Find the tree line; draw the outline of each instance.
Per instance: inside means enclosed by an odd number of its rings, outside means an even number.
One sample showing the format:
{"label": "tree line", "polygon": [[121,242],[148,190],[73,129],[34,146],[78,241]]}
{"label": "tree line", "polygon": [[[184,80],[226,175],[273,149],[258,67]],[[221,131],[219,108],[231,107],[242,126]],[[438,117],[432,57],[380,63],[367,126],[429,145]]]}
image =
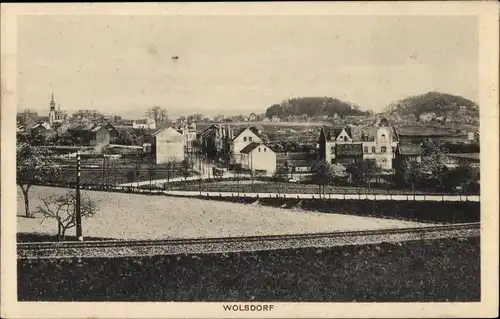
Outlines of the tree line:
{"label": "tree line", "polygon": [[266,111],[266,117],[271,118],[275,115],[281,119],[285,119],[289,116],[295,116],[306,115],[310,117],[327,116],[332,117],[336,114],[340,117],[351,115],[368,115],[369,111],[361,111],[358,106],[330,97],[304,97],[300,98],[294,98],[285,100],[279,104],[275,104],[269,107]]}

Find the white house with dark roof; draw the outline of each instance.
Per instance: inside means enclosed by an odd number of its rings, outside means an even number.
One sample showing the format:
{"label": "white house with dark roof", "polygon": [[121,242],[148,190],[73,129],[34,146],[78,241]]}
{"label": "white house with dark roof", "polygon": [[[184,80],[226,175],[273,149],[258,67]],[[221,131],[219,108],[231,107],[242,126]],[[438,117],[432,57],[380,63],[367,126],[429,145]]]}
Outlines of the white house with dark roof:
{"label": "white house with dark roof", "polygon": [[139,120],[135,120],[132,125],[134,129],[148,129],[155,130],[156,128],[156,123],[154,119],[137,119]]}
{"label": "white house with dark roof", "polygon": [[262,143],[264,142],[262,138],[258,129],[252,126],[240,130],[240,132],[235,134],[233,139],[232,139],[230,148],[231,152],[231,162],[237,164],[241,163],[240,154],[243,149],[250,144],[254,142],[258,143]]}
{"label": "white house with dark roof", "polygon": [[156,164],[171,162],[182,162],[185,157],[185,137],[175,129],[171,127],[160,129],[152,134],[151,152],[155,158]]}
{"label": "white house with dark roof", "polygon": [[240,151],[241,156],[240,160],[242,169],[247,169],[255,171],[265,171],[265,175],[273,175],[276,169],[276,153],[263,143],[257,142],[252,142],[249,144]]}

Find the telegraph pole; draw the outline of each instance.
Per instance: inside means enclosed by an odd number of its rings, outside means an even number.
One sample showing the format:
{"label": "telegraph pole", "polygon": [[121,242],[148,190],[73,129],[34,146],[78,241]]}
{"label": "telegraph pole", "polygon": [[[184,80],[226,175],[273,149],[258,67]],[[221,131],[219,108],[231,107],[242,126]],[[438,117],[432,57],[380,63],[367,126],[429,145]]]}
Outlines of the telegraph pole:
{"label": "telegraph pole", "polygon": [[81,214],[80,193],[80,180],[81,168],[80,155],[79,151],[77,151],[76,158],[77,163],[76,172],[76,205],[75,209],[76,215],[76,235],[78,239],[78,241],[83,241],[82,228]]}

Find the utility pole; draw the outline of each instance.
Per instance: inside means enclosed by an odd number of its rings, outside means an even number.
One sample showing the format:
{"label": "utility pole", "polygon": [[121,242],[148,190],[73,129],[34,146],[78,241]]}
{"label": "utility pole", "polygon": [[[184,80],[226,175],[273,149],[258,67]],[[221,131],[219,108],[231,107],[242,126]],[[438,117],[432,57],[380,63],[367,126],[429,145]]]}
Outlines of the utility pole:
{"label": "utility pole", "polygon": [[83,241],[82,228],[81,214],[80,193],[80,180],[81,168],[80,155],[79,151],[77,151],[76,158],[77,163],[76,172],[76,205],[75,209],[76,213],[76,235],[78,239],[78,241]]}

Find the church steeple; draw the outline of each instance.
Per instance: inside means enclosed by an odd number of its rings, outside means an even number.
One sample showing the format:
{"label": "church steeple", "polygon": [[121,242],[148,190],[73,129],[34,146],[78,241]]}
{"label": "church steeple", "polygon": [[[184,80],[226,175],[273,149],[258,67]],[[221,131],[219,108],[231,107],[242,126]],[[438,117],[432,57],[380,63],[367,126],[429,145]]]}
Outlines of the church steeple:
{"label": "church steeple", "polygon": [[52,92],[50,104],[50,108],[51,110],[55,110],[55,106],[54,93]]}

